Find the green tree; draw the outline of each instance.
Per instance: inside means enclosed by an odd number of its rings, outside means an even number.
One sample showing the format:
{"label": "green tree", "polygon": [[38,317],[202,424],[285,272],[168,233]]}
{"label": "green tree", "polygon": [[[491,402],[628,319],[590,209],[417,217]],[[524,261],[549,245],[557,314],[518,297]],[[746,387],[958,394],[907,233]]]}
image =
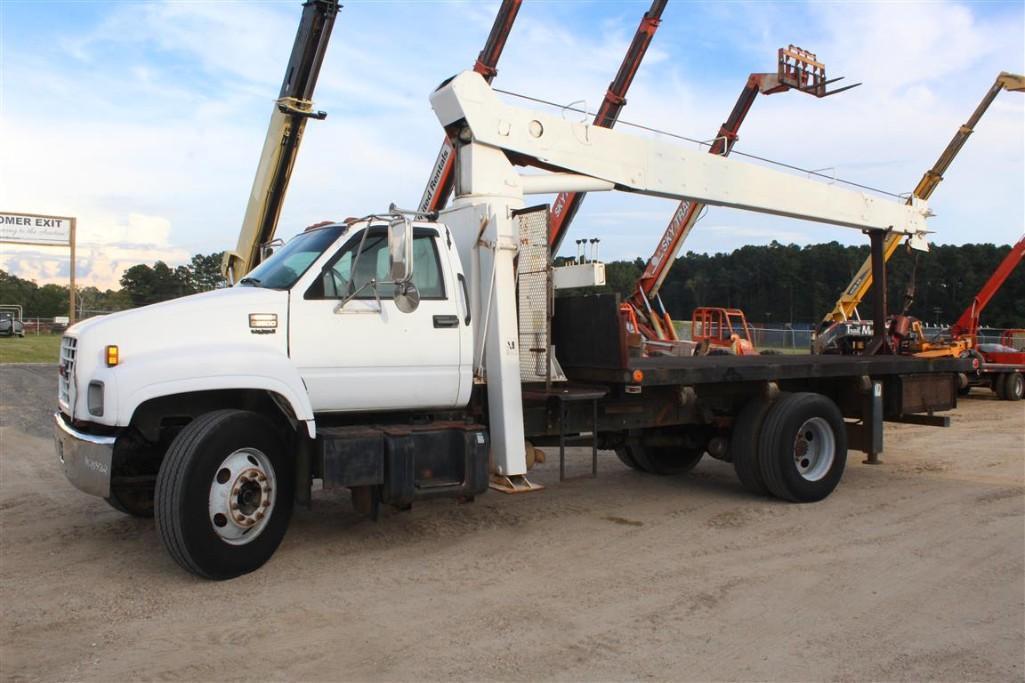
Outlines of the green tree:
{"label": "green tree", "polygon": [[125,271],[120,281],[133,306],[147,305],[195,293],[195,289],[190,281],[190,274],[187,267],[181,265],[173,269],[162,261],[158,261],[151,267],[145,264],[135,265]]}
{"label": "green tree", "polygon": [[68,315],[69,307],[68,287],[55,284],[46,284],[36,289],[31,298],[26,315],[33,317],[50,317]]}
{"label": "green tree", "polygon": [[223,252],[218,252],[207,255],[199,254],[194,256],[186,267],[189,274],[189,283],[193,290],[198,292],[207,291],[223,286],[225,281],[221,272],[221,264]]}

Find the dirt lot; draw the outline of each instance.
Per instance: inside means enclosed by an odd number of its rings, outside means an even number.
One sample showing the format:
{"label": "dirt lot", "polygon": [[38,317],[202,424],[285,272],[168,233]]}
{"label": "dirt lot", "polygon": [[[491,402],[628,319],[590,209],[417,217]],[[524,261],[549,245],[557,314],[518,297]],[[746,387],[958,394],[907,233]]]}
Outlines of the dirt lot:
{"label": "dirt lot", "polygon": [[[994,401],[984,392],[962,403],[950,430],[888,425],[884,466],[866,466],[852,453],[845,478],[835,495],[820,504],[801,506],[754,498],[743,493],[729,466],[709,459],[686,478],[656,478],[629,471],[606,453],[598,479],[558,484],[556,457],[535,474],[547,490],[514,498],[492,493],[467,506],[438,500],[372,523],[355,515],[347,499],[319,494],[312,511],[299,511],[277,556],[261,571],[227,583],[209,583],[185,575],[162,550],[152,523],[128,518],[70,487],[57,467],[49,435],[48,414],[54,401],[56,372],[52,366],[0,366],[0,606],[0,670],[5,680],[175,680],[646,679],[865,679],[1022,680],[1025,645],[1025,412],[1023,405]],[[587,471],[589,452],[577,452],[570,463],[575,474]]]}

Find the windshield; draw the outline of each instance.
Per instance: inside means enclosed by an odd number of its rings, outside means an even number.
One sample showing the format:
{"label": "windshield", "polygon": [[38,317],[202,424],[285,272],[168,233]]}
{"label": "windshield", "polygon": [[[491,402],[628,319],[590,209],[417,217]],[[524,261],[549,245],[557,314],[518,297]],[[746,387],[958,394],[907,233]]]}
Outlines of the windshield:
{"label": "windshield", "polygon": [[303,233],[295,237],[277,251],[268,259],[239,281],[240,286],[256,286],[274,289],[288,289],[295,283],[317,258],[345,232],[347,226],[330,226]]}

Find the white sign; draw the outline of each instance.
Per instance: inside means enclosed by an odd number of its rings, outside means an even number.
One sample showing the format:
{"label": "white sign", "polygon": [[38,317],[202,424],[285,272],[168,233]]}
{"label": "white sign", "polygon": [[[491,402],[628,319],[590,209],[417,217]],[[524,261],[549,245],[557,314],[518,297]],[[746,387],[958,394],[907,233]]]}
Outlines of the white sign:
{"label": "white sign", "polygon": [[0,211],[0,242],[64,245],[70,245],[72,219],[67,217],[45,216],[30,214],[4,213]]}

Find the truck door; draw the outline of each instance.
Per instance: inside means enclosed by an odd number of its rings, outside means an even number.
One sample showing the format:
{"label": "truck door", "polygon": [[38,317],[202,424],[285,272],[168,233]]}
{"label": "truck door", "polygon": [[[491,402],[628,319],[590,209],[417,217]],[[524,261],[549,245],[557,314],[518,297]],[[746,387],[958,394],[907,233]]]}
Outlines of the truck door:
{"label": "truck door", "polygon": [[[305,381],[315,412],[387,410],[451,407],[458,405],[470,382],[468,354],[469,330],[464,319],[465,303],[450,262],[453,257],[434,228],[417,228],[414,233],[414,283],[422,296],[419,307],[411,313],[400,313],[392,299],[393,285],[370,284],[371,279],[388,280],[389,265],[386,228],[371,227],[357,232],[301,286],[293,288],[289,324],[290,354]],[[340,302],[355,292],[354,297],[339,309]]]}

